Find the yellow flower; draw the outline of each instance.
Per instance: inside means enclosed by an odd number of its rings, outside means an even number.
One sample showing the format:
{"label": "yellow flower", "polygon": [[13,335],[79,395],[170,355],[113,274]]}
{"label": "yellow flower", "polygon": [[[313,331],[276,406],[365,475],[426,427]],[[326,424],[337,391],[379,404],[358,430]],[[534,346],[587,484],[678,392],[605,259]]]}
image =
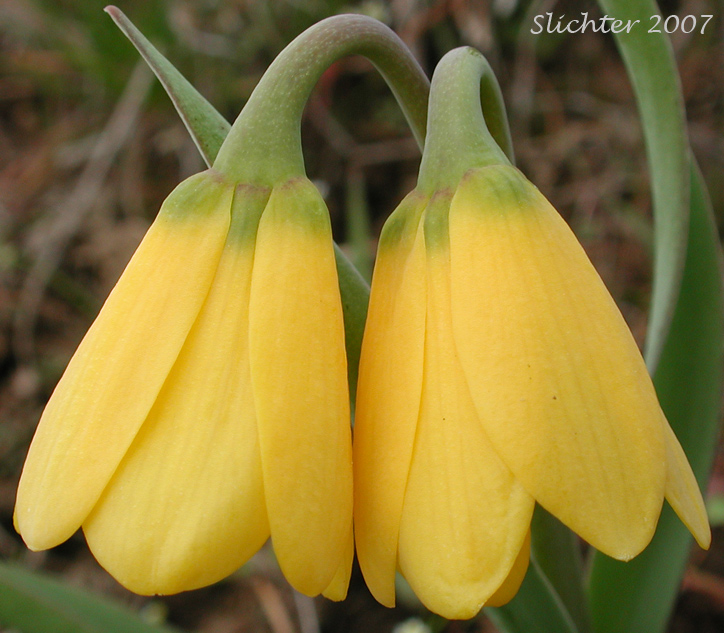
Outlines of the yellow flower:
{"label": "yellow flower", "polygon": [[682,450],[662,412],[641,355],[617,307],[567,225],[542,195],[514,167],[498,165],[468,170],[455,191],[442,190],[429,197],[414,191],[391,216],[381,236],[360,365],[355,428],[355,532],[359,563],[373,595],[385,605],[395,604],[394,576],[397,567],[427,608],[449,618],[470,618],[484,605],[502,604],[516,593],[528,563],[528,529],[536,501],[596,548],[625,561],[638,554],[651,540],[665,496],[703,548],[709,545],[710,533],[701,494]]}
{"label": "yellow flower", "polygon": [[272,188],[235,185],[213,169],[186,180],[171,195],[71,361],[42,416],[21,477],[15,513],[16,528],[32,550],[47,549],[64,541],[82,526],[90,548],[102,566],[128,588],[140,594],[166,594],[205,586],[229,575],[249,559],[271,535],[279,564],[291,584],[303,593],[341,599],[346,593],[352,557],[351,515],[352,499],[351,445],[342,316],[328,213],[314,186],[303,177]]}

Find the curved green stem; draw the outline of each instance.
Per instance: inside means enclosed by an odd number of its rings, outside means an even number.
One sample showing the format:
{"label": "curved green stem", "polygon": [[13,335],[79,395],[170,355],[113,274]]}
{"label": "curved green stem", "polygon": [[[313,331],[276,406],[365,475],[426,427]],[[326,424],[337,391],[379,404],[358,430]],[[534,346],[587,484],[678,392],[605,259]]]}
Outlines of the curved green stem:
{"label": "curved green stem", "polygon": [[455,188],[465,172],[471,168],[497,164],[511,164],[513,159],[512,144],[500,88],[487,60],[476,50],[465,46],[449,52],[440,61],[433,76],[430,96],[427,135],[418,184],[418,188],[428,193],[445,188]]}
{"label": "curved green stem", "polygon": [[239,181],[270,185],[305,173],[301,148],[300,123],[304,107],[313,88],[324,71],[335,61],[342,57],[356,54],[366,56],[383,75],[399,102],[420,146],[424,139],[427,109],[428,80],[409,50],[394,32],[376,20],[362,15],[342,15],[325,19],[303,33],[281,52],[260,81],[220,149],[213,167]]}
{"label": "curved green stem", "polygon": [[482,65],[480,81],[480,99],[485,122],[491,135],[499,147],[505,154],[511,164],[515,164],[515,158],[513,144],[505,105],[501,89],[496,77],[486,58],[479,53],[482,58]]}

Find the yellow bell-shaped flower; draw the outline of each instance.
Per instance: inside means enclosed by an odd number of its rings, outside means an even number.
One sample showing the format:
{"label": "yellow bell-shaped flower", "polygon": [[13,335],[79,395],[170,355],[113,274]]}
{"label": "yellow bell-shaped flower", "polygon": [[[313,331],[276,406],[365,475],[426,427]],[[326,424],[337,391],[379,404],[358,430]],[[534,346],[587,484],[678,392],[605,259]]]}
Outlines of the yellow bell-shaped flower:
{"label": "yellow bell-shaped flower", "polygon": [[361,358],[355,425],[355,528],[358,559],[370,590],[382,604],[394,605],[394,575],[398,568],[425,606],[448,618],[470,618],[485,605],[498,605],[513,597],[527,569],[530,519],[536,501],[598,549],[623,561],[638,554],[651,540],[665,496],[702,546],[709,545],[710,533],[700,492],[685,456],[661,410],[640,353],[618,309],[570,229],[538,190],[511,166],[499,165],[468,170],[454,193],[444,190],[429,196],[415,190],[388,220],[380,240]]}
{"label": "yellow bell-shaped flower", "polygon": [[[709,545],[710,531],[701,494],[682,449],[663,414],[639,350],[616,305],[570,229],[539,191],[513,166],[488,131],[486,119],[498,126],[496,138],[507,145],[498,89],[481,54],[464,47],[446,54],[436,70],[431,85],[427,134],[417,188],[401,204],[384,226],[378,249],[360,363],[354,435],[355,537],[360,568],[374,597],[387,606],[395,603],[395,574],[398,569],[428,609],[448,618],[471,618],[484,606],[500,605],[515,596],[528,566],[531,516],[536,502],[602,552],[625,561],[638,554],[652,538],[665,497],[703,547]],[[483,118],[481,94],[493,105]]]}
{"label": "yellow bell-shaped flower", "polygon": [[167,594],[205,586],[230,574],[247,561],[271,536],[280,567],[292,585],[305,594],[342,598],[346,593],[352,557],[351,522],[352,494],[351,446],[343,323],[328,214],[323,201],[310,181],[300,177],[270,188],[238,185],[211,169],[182,183],[171,195],[71,361],[42,416],[20,479],[14,524],[31,550],[47,549],[65,541],[82,525],[90,549],[101,564],[126,587],[140,594]]}

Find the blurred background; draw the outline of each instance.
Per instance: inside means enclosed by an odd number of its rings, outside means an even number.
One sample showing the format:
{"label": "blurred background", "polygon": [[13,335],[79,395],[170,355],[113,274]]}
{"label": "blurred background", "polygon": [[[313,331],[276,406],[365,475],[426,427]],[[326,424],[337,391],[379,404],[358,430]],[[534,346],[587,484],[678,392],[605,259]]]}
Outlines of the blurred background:
{"label": "blurred background", "polygon": [[[293,593],[277,571],[272,556],[266,549],[235,575],[213,587],[172,597],[149,599],[127,593],[94,562],[80,533],[52,552],[29,553],[11,525],[15,490],[26,451],[45,402],[71,356],[164,200],[176,184],[205,165],[164,92],[97,0],[0,0],[0,558],[63,576],[67,583],[112,596],[148,618],[202,633],[268,632],[283,633],[443,631],[494,632],[486,617],[466,623],[443,623],[404,596],[396,610],[381,608],[368,593],[357,570],[346,602],[313,601]],[[571,224],[620,306],[639,343],[644,340],[651,283],[651,209],[643,142],[632,92],[612,37],[601,33],[531,35],[534,17],[545,13],[601,16],[594,0],[406,0],[350,2],[339,0],[117,0],[120,8],[224,116],[233,121],[269,63],[292,38],[323,17],[346,11],[366,13],[390,25],[413,51],[429,75],[444,52],[465,43],[486,54],[501,83],[509,111],[518,165]],[[366,275],[370,275],[378,229],[415,182],[420,153],[386,84],[365,60],[351,57],[334,64],[321,79],[307,109],[303,126],[306,168],[328,201],[336,238]],[[663,15],[715,15],[703,33],[672,34],[686,102],[691,142],[705,176],[720,224],[724,219],[724,27],[721,0],[668,0],[660,3]],[[670,629],[672,633],[724,631],[724,464],[721,450],[708,495],[715,539],[709,553],[694,549]]]}

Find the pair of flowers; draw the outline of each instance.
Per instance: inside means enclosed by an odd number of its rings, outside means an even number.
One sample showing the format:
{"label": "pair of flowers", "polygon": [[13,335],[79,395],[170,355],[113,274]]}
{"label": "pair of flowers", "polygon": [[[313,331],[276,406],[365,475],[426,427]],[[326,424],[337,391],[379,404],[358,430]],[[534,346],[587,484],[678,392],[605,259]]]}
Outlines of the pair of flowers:
{"label": "pair of flowers", "polygon": [[[18,488],[14,525],[32,550],[54,547],[81,527],[98,562],[128,588],[141,594],[172,593],[213,584],[241,566],[271,537],[281,569],[292,585],[304,594],[345,597],[355,549],[368,586],[380,603],[395,604],[395,571],[400,570],[425,605],[447,618],[470,618],[484,605],[503,604],[516,593],[528,566],[531,515],[536,501],[602,552],[626,561],[650,541],[665,497],[704,547],[711,539],[702,497],[684,454],[662,412],[639,351],[618,310],[579,244],[557,212],[505,157],[488,132],[480,106],[482,57],[468,48],[450,52],[436,69],[429,100],[428,128],[418,186],[389,218],[380,240],[361,355],[353,442],[351,433],[343,318],[328,211],[304,170],[298,122],[315,74],[331,56],[358,50],[386,59],[393,45],[358,18],[355,36],[329,26],[318,28],[310,46],[300,39],[275,61],[230,132],[211,169],[188,179],[174,190],[68,366],[42,415]],[[388,75],[416,83],[405,57]]]}
{"label": "pair of flowers", "polygon": [[[468,170],[455,192],[411,193],[389,219],[381,237],[360,366],[354,448],[354,513],[358,557],[370,590],[385,605],[394,605],[394,577],[398,567],[427,607],[450,618],[472,617],[484,604],[501,604],[514,596],[528,566],[530,518],[536,500],[603,553],[626,560],[641,552],[653,534],[664,495],[704,547],[710,538],[705,511],[689,465],[659,406],[640,354],[616,307],[575,238],[555,210],[513,166],[492,166]],[[346,593],[352,559],[352,456],[343,325],[328,215],[323,201],[308,179],[295,179],[272,189],[233,184],[212,169],[187,180],[172,193],[68,367],[43,414],[21,478],[15,515],[16,527],[32,550],[56,546],[81,527],[98,561],[125,586],[141,594],[172,593],[207,585],[235,571],[271,536],[281,568],[293,586],[304,593],[342,599]]]}

